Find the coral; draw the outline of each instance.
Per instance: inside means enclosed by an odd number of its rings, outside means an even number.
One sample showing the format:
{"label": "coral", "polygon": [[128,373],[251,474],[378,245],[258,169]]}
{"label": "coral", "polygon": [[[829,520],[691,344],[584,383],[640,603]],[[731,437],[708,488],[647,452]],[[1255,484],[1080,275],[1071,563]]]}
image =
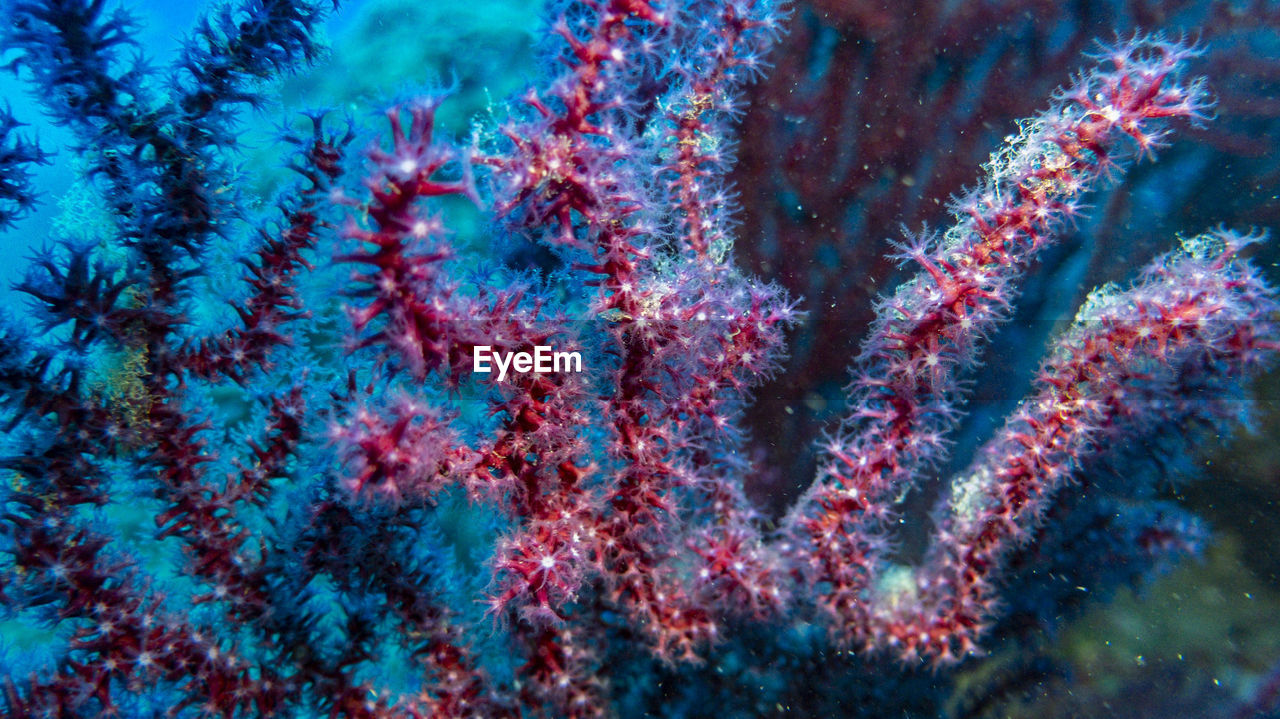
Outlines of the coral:
{"label": "coral", "polygon": [[28,165],[49,163],[49,157],[35,143],[16,134],[14,130],[21,125],[13,116],[10,108],[6,107],[0,114],[0,229],[10,226],[30,210],[35,201]]}
{"label": "coral", "polygon": [[[1124,280],[1144,260],[1164,250],[1173,235],[1195,233],[1216,224],[1277,230],[1280,206],[1273,196],[1280,127],[1275,98],[1280,14],[1273,2],[1088,0],[1050,7],[1036,0],[944,4],[798,0],[787,40],[769,56],[775,67],[751,89],[739,132],[752,140],[744,144],[730,177],[742,196],[739,265],[807,298],[810,321],[790,341],[791,351],[775,391],[795,401],[757,404],[746,414],[746,427],[789,438],[769,453],[773,463],[803,468],[820,462],[812,442],[803,441],[839,419],[846,361],[867,335],[875,296],[905,277],[883,253],[881,238],[898,236],[901,224],[913,228],[947,223],[947,200],[973,181],[974,171],[1021,119],[1034,114],[1096,40],[1163,28],[1174,36],[1197,37],[1205,51],[1196,70],[1215,78],[1214,121],[1176,134],[1158,163],[1143,163],[1092,194],[1093,210],[1060,231],[1065,240],[1042,255],[1023,285],[1030,289],[1010,330],[998,336],[978,377],[977,398],[1004,401],[982,423],[992,423],[1018,396],[989,389],[1002,377],[1031,375],[1036,355],[1017,348],[1044,344],[1056,321],[1066,319],[1091,287]],[[752,497],[780,512],[807,483],[789,474],[765,478]],[[848,267],[859,267],[878,282],[847,282]],[[1041,283],[1057,287],[1043,302],[1036,288]],[[1273,245],[1261,250],[1264,264],[1277,256]]]}
{"label": "coral", "polygon": [[[1148,437],[1167,441],[1174,455],[1209,431],[1227,433],[1244,418],[1243,385],[1280,350],[1275,294],[1248,256],[1262,234],[1221,227],[1190,236],[1127,283],[1101,286],[1051,342],[1023,401],[981,446],[954,446],[984,353],[1012,316],[1039,260],[1090,214],[1086,202],[1161,151],[1180,128],[1211,122],[1208,82],[1190,72],[1200,50],[1160,35],[1136,35],[1105,46],[992,154],[977,185],[954,196],[946,230],[909,232],[892,247],[905,281],[882,295],[844,395],[846,418],[813,441],[821,459],[806,492],[778,517],[750,501],[746,487],[771,469],[744,424],[755,393],[787,367],[788,333],[807,333],[806,301],[738,269],[738,191],[731,180],[747,86],[762,77],[791,16],[773,0],[598,0],[553,3],[540,45],[542,78],[474,123],[470,138],[452,139],[436,126],[449,92],[433,90],[392,103],[370,129],[319,110],[285,121],[277,140],[296,179],[268,212],[255,207],[238,154],[244,110],[268,107],[267,80],[319,57],[320,4],[261,0],[220,8],[198,24],[166,77],[133,54],[134,18],[100,0],[10,0],[0,44],[52,123],[62,125],[112,221],[38,252],[18,290],[31,299],[30,317],[0,325],[0,404],[9,433],[0,450],[0,598],[18,650],[5,657],[4,707],[11,716],[340,716],[365,717],[833,714],[930,715],[992,701],[1021,677],[1054,674],[1040,652],[1007,662],[983,657],[1053,630],[1083,603],[1076,586],[1101,599],[1199,552],[1211,533],[1194,515],[1154,494],[1158,471],[1116,447]],[[30,142],[7,139],[16,120],[1,121],[0,188],[18,202],[0,223],[18,222],[34,197],[24,166],[49,159]],[[970,461],[942,490],[932,519],[906,501],[955,457]],[[900,547],[901,526],[928,540],[918,562]]]}

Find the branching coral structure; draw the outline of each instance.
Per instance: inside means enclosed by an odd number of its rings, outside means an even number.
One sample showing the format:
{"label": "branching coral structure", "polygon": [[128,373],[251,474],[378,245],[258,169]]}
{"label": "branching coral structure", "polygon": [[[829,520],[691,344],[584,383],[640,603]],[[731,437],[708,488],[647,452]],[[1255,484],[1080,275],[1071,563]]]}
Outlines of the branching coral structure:
{"label": "branching coral structure", "polygon": [[[1261,232],[1211,228],[1148,263],[1129,285],[1100,287],[1052,341],[1022,403],[981,447],[952,446],[985,346],[1012,315],[1028,270],[1088,208],[1090,195],[1156,154],[1180,127],[1213,121],[1209,81],[1193,75],[1194,46],[1153,34],[1106,44],[995,151],[976,185],[953,199],[946,229],[908,233],[892,249],[908,280],[881,295],[846,392],[846,418],[819,438],[819,472],[782,517],[755,508],[744,489],[767,461],[740,426],[754,393],[784,365],[788,332],[805,321],[805,300],[741,271],[734,262],[736,192],[729,181],[745,87],[767,71],[770,48],[785,35],[789,9],[770,0],[598,0],[551,3],[540,78],[454,140],[435,127],[445,91],[396,101],[371,127],[318,110],[286,122],[279,141],[297,178],[268,212],[254,205],[236,157],[245,108],[266,107],[266,81],[318,57],[322,4],[253,0],[215,10],[186,41],[167,79],[130,51],[136,22],[100,0],[10,0],[0,41],[10,67],[37,88],[40,109],[74,138],[70,147],[113,219],[107,238],[53,240],[18,286],[29,310],[0,327],[0,405],[9,435],[0,446],[0,597],[11,642],[2,702],[9,716],[285,716],[434,717],[770,714],[940,715],[957,676],[1017,633],[1010,616],[1051,626],[1079,599],[1060,596],[1058,576],[1102,595],[1201,549],[1209,532],[1193,515],[1138,488],[1109,489],[1087,479],[1128,438],[1226,433],[1244,417],[1244,387],[1280,350],[1275,293],[1248,257]],[[52,159],[1,114],[0,226],[20,222],[35,198],[26,168]],[[972,458],[941,490],[934,516],[914,516],[903,503],[956,455]],[[908,524],[929,540],[915,562],[900,549],[897,534]]]}

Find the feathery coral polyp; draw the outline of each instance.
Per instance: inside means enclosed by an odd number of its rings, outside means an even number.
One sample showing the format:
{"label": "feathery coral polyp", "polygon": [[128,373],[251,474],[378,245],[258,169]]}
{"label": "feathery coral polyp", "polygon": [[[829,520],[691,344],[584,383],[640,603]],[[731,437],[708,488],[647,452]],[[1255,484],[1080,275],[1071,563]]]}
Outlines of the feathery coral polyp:
{"label": "feathery coral polyp", "polygon": [[[740,230],[733,167],[740,119],[747,85],[768,73],[770,54],[790,23],[814,23],[808,10],[767,0],[557,0],[548,7],[537,80],[477,118],[462,141],[439,128],[448,91],[394,101],[371,122],[319,110],[286,120],[279,139],[296,182],[265,212],[238,158],[246,108],[269,112],[267,79],[318,59],[322,3],[256,0],[214,10],[185,42],[167,77],[133,54],[135,21],[99,0],[8,0],[0,43],[11,68],[38,90],[32,107],[65,131],[89,192],[109,219],[72,237],[63,227],[14,288],[28,298],[27,318],[0,324],[0,413],[9,432],[0,447],[0,624],[20,651],[6,653],[2,704],[10,716],[209,716],[452,717],[830,714],[857,706],[874,716],[975,716],[1050,661],[1040,639],[1083,602],[1063,586],[1103,596],[1205,546],[1210,531],[1189,512],[1156,498],[1151,477],[1110,486],[1103,478],[1126,440],[1192,438],[1201,426],[1226,434],[1242,416],[1242,385],[1271,364],[1280,345],[1275,294],[1249,255],[1264,233],[1220,228],[1186,238],[1129,282],[1096,289],[1025,379],[1027,396],[981,443],[966,422],[983,358],[1028,295],[1053,294],[1039,265],[1087,232],[1094,199],[1155,158],[1185,126],[1208,124],[1213,105],[1192,47],[1161,35],[1136,35],[1103,48],[996,148],[977,183],[952,199],[946,229],[909,231],[890,250],[902,277],[882,294],[844,390],[817,384],[782,408],[842,406],[844,416],[819,437],[745,431],[755,399],[786,366],[788,343],[805,354],[838,349],[852,333],[812,336],[806,312],[835,296],[815,270],[812,296],[800,298],[739,268],[734,247],[769,240]],[[0,229],[28,222],[39,185],[27,170],[54,158],[0,112]],[[785,513],[761,506],[749,494],[771,477],[796,491]],[[818,447],[817,475],[775,459],[797,441]],[[911,494],[937,494],[932,518]],[[851,265],[848,282],[873,281]]]}

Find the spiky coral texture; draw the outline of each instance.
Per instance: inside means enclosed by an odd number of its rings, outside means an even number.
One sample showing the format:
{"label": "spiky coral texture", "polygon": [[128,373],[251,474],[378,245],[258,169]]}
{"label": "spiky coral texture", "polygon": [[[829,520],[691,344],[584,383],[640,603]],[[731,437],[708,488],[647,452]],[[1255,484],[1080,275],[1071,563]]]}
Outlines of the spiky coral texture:
{"label": "spiky coral texture", "polygon": [[[71,636],[47,665],[5,686],[12,715],[145,713],[158,705],[179,714],[225,716],[320,712],[335,716],[601,715],[629,692],[603,671],[618,661],[696,666],[757,627],[778,627],[781,647],[808,621],[827,627],[831,645],[941,669],[981,651],[1009,556],[1041,540],[1060,492],[1111,436],[1223,417],[1224,399],[1277,348],[1272,293],[1238,252],[1253,238],[1219,230],[1154,263],[1131,289],[1099,292],[1053,347],[1025,404],[953,484],[923,565],[898,566],[888,549],[901,495],[940,462],[964,404],[963,378],[1010,309],[1025,269],[1079,211],[1083,194],[1117,176],[1127,158],[1150,159],[1174,119],[1202,120],[1208,105],[1201,81],[1185,79],[1189,48],[1152,36],[1115,44],[995,155],[980,185],[954,202],[955,225],[939,236],[923,233],[898,245],[898,258],[918,275],[880,300],[876,327],[853,366],[848,418],[824,444],[828,458],[810,490],[776,530],[745,500],[746,440],[735,428],[751,391],[776,369],[798,303],[733,266],[733,195],[725,180],[740,89],[760,72],[786,11],[768,0],[692,0],[680,6],[632,0],[556,4],[550,29],[548,80],[510,103],[510,117],[458,144],[435,132],[436,95],[387,110],[389,141],[372,144],[351,174],[351,132],[331,132],[320,114],[291,139],[302,181],[239,254],[240,290],[230,298],[231,320],[208,333],[190,317],[216,275],[210,248],[234,243],[227,188],[234,105],[252,101],[256,78],[313,56],[317,7],[270,1],[222,11],[187,45],[173,94],[159,96],[118,53],[132,25],[95,2],[14,3],[6,44],[32,79],[60,89],[45,99],[52,117],[74,129],[120,223],[110,248],[71,247],[42,256],[21,289],[40,304],[41,337],[4,329],[0,370],[13,437],[2,465],[17,476],[4,493],[4,603],[68,629]],[[477,597],[513,660],[484,657],[468,607],[449,601],[470,584],[442,536],[462,533],[437,506],[491,518],[488,587]],[[551,248],[546,276],[466,262],[467,247],[450,236],[451,200],[477,205],[495,236]],[[518,372],[506,381],[471,373],[476,347],[519,353],[550,344],[586,353],[585,373]],[[153,513],[156,551],[172,547],[177,568],[148,580],[139,560],[119,550],[122,520],[110,510],[134,501]],[[124,412],[91,382],[94,364],[111,351],[133,357],[131,406]],[[1142,548],[1150,556],[1189,550],[1199,536],[1154,519],[1163,539]],[[113,266],[104,249],[123,250],[127,261]]]}

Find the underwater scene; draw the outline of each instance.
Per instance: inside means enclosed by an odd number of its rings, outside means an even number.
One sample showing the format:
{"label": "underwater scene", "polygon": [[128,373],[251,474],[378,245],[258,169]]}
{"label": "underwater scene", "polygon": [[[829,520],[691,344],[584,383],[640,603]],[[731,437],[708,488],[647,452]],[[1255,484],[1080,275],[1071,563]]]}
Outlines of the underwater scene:
{"label": "underwater scene", "polygon": [[1280,718],[1280,2],[1257,0],[556,0],[324,1],[0,0],[0,703],[3,717],[491,717]]}

